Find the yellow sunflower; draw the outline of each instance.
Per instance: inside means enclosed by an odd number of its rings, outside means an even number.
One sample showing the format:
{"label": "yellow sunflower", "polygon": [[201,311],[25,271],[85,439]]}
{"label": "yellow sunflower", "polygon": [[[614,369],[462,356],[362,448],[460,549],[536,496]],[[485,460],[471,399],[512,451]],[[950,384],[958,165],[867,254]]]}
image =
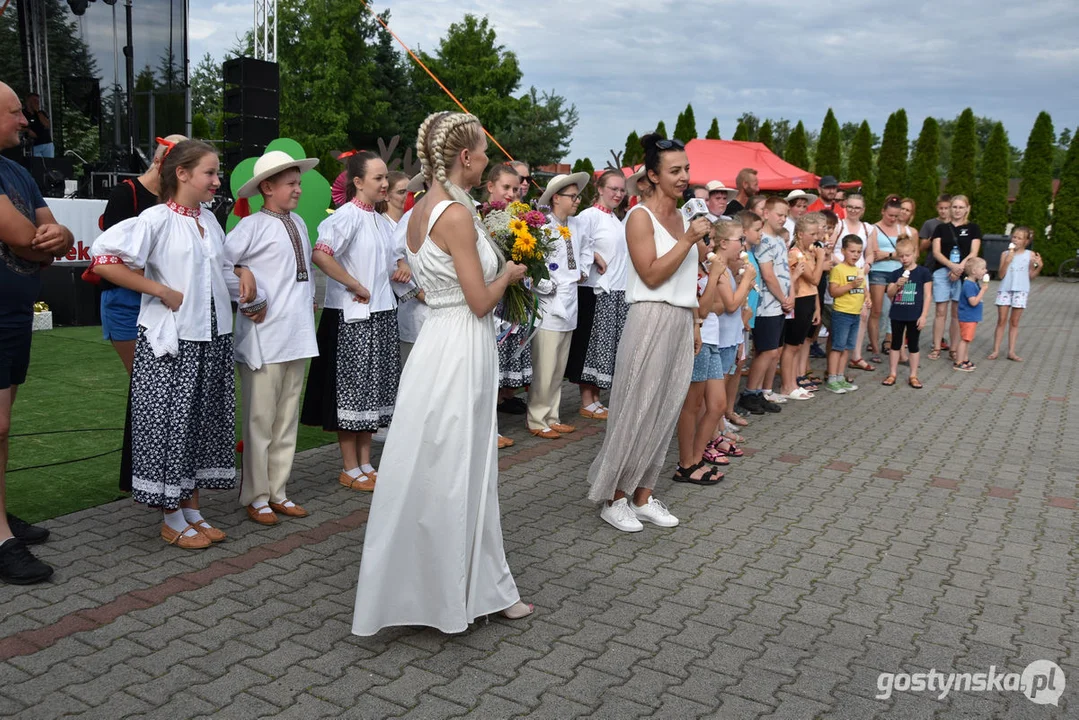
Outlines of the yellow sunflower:
{"label": "yellow sunflower", "polygon": [[536,246],[536,239],[528,232],[517,236],[513,246],[513,251],[519,253],[523,256],[531,256]]}
{"label": "yellow sunflower", "polygon": [[528,232],[528,228],[527,223],[519,219],[512,219],[509,224],[509,228],[513,233],[515,235],[519,236]]}
{"label": "yellow sunflower", "polygon": [[563,240],[571,240],[571,233],[568,226],[559,226],[559,231],[560,235]]}

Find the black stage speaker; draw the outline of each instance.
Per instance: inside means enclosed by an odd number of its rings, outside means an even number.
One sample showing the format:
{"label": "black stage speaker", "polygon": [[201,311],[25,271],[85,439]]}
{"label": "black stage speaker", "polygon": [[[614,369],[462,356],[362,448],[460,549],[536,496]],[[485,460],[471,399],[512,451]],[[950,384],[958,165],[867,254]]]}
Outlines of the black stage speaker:
{"label": "black stage speaker", "polygon": [[245,158],[262,154],[266,146],[279,136],[279,72],[277,64],[245,57],[227,60],[223,65],[224,89],[224,154],[225,168],[229,171]]}

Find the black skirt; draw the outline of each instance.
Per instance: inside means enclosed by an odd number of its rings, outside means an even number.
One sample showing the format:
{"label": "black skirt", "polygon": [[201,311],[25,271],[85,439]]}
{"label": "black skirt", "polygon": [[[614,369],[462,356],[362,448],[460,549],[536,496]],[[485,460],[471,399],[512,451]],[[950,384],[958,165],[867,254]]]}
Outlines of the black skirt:
{"label": "black skirt", "polygon": [[572,335],[568,359],[564,375],[566,379],[573,383],[579,384],[584,366],[592,334],[596,303],[595,289],[590,287],[578,286],[578,310],[577,325]]}
{"label": "black skirt", "polygon": [[338,425],[337,408],[337,366],[339,326],[342,322],[343,310],[324,308],[316,333],[319,356],[312,358],[303,400],[300,419],[302,424],[315,427],[319,427],[328,432],[336,432],[343,429]]}

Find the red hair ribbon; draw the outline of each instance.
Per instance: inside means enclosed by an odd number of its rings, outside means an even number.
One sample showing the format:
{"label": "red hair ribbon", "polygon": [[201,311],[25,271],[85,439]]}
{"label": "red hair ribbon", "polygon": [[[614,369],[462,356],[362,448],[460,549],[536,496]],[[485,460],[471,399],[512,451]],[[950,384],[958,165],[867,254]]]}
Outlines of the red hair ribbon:
{"label": "red hair ribbon", "polygon": [[164,159],[175,146],[176,143],[173,142],[161,137],[156,137],[156,143],[166,148],[164,153],[161,158]]}
{"label": "red hair ribbon", "polygon": [[233,214],[240,218],[248,217],[251,213],[249,202],[247,198],[240,198],[235,203],[233,209]]}

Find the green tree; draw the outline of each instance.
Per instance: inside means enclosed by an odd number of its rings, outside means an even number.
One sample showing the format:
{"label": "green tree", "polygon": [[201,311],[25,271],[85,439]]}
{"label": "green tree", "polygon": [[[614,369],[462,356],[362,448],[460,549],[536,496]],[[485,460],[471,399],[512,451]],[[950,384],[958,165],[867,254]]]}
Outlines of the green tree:
{"label": "green tree", "polygon": [[766,119],[760,127],[756,140],[763,144],[771,150],[774,148],[775,142],[773,135],[773,130],[771,121]]}
{"label": "green tree", "polygon": [[[590,178],[595,178],[595,167],[588,157],[576,160],[573,164],[571,172],[575,173],[580,172],[586,172]],[[580,206],[583,209],[591,206],[596,200],[596,192],[594,183],[590,182],[585,188],[582,194]]]}
{"label": "green tree", "polygon": [[640,138],[634,129],[627,137],[625,151],[622,160],[623,164],[628,167],[632,167],[643,163],[643,149],[640,143]]}
{"label": "green tree", "polygon": [[[499,139],[516,158],[527,162],[531,167],[558,162],[568,151],[568,144],[578,120],[578,113],[575,107],[567,104],[565,98],[545,91],[541,96],[534,87],[519,102],[508,117],[507,129],[501,130]],[[496,157],[502,156],[495,148]]]}
{"label": "green tree", "polygon": [[667,130],[664,121],[660,120],[654,132],[666,139],[668,136]]}
{"label": "green tree", "polygon": [[857,129],[851,142],[851,149],[846,178],[851,181],[862,181],[862,194],[868,198],[873,194],[873,160],[872,135],[870,127],[867,121],[863,120]]}
{"label": "green tree", "polygon": [[878,158],[876,178],[876,195],[872,205],[867,207],[870,216],[881,207],[886,196],[890,194],[902,194],[906,191],[907,178],[908,132],[907,116],[905,110],[901,109],[891,114],[885,126],[883,138]]}
{"label": "green tree", "polygon": [[980,177],[974,197],[974,206],[977,210],[978,223],[984,233],[1004,233],[1008,221],[1009,167],[1009,155],[1007,135],[1002,124],[998,122],[995,126],[983,153]]}
{"label": "green tree", "polygon": [[698,137],[694,112],[691,104],[687,104],[686,110],[679,114],[674,132],[674,138],[686,143]]}
{"label": "green tree", "polygon": [[736,141],[749,141],[750,137],[748,127],[744,121],[739,121],[732,139]]}
{"label": "green tree", "polygon": [[784,160],[793,165],[801,169],[806,169],[809,165],[808,148],[808,138],[803,122],[799,121],[791,132],[785,148]]}
{"label": "green tree", "polygon": [[207,51],[194,68],[190,77],[191,103],[192,112],[194,116],[202,115],[206,134],[201,135],[193,129],[193,134],[197,137],[220,137],[223,130],[223,80],[222,65]]}
{"label": "green tree", "polygon": [[714,117],[708,131],[707,130],[706,139],[715,140],[721,139],[719,126],[718,119]]}
{"label": "green tree", "polygon": [[974,115],[971,108],[966,108],[960,115],[956,123],[952,144],[950,162],[946,188],[948,193],[952,195],[962,194],[972,198],[976,187],[975,180],[976,158],[978,147]]}
{"label": "green tree", "polygon": [[829,108],[824,119],[817,145],[815,156],[814,173],[821,176],[830,175],[837,178],[842,176],[842,158],[840,142],[840,127],[832,109]]}
{"label": "green tree", "polygon": [[1052,198],[1052,168],[1054,135],[1051,116],[1043,110],[1038,116],[1031,131],[1023,157],[1020,186],[1015,204],[1012,211],[1012,219],[1016,224],[1030,226],[1035,232],[1036,242],[1046,238],[1045,230],[1048,220],[1048,208]]}
{"label": "green tree", "polygon": [[752,141],[756,140],[758,131],[760,126],[760,119],[754,114],[750,112],[744,112],[739,118],[739,123],[744,124],[746,132],[746,140]]}
{"label": "green tree", "polygon": [[928,117],[923,121],[923,125],[915,145],[911,166],[910,185],[910,193],[917,205],[916,225],[920,227],[921,223],[936,216],[936,199],[940,192],[939,158],[940,154],[940,128],[936,119]]}
{"label": "green tree", "polygon": [[782,118],[778,120],[769,120],[772,128],[773,142],[772,150],[781,157],[785,157],[785,151],[791,132],[791,125],[788,119]]}
{"label": "green tree", "polygon": [[1048,239],[1037,246],[1037,250],[1043,257],[1047,271],[1054,272],[1060,263],[1073,256],[1079,245],[1079,131],[1070,136],[1070,142],[1061,171],[1060,186],[1055,199],[1052,221],[1052,232]]}

